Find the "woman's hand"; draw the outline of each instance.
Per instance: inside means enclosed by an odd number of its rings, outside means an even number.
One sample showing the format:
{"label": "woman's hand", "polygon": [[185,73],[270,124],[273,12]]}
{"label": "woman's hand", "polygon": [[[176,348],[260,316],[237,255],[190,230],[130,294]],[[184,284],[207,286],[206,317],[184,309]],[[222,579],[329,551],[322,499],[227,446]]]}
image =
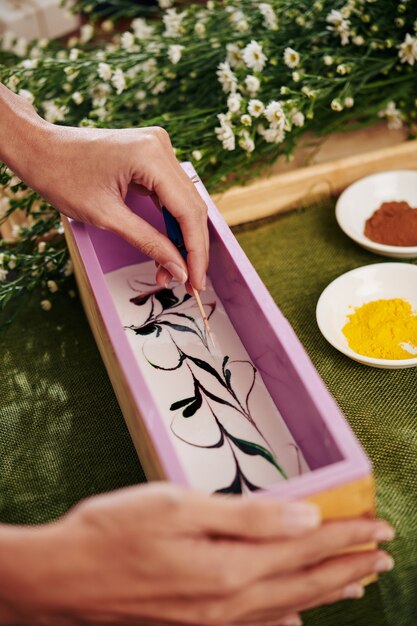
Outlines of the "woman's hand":
{"label": "woman's hand", "polygon": [[[340,555],[340,551],[359,544],[389,540],[394,533],[386,522],[361,519],[332,522],[321,524],[317,507],[302,503],[282,504],[268,500],[208,496],[172,485],[161,483],[127,489],[90,499],[75,507],[66,517],[52,525],[38,528],[39,558],[21,537],[17,544],[27,560],[32,553],[32,563],[24,569],[25,580],[16,599],[20,611],[19,620],[1,623],[64,626],[84,624],[144,624],[165,622],[178,624],[217,625],[253,623],[288,625],[300,623],[297,612],[306,608],[362,595],[363,591],[359,581],[369,574],[392,569],[392,560],[386,553],[378,550]],[[11,591],[1,583],[0,596]]]}
{"label": "woman's hand", "polygon": [[[156,261],[158,265],[157,278],[159,284],[165,287],[172,277],[181,282],[189,281],[197,290],[204,289],[209,251],[207,223],[207,208],[194,186],[177,161],[167,132],[159,127],[117,130],[61,127],[50,124],[41,119],[27,102],[0,85],[0,136],[0,157],[27,183],[62,213],[77,220],[115,232]],[[180,222],[188,252],[187,264],[169,239],[132,212],[125,204],[124,199],[130,185],[139,189],[142,193],[154,194]]]}

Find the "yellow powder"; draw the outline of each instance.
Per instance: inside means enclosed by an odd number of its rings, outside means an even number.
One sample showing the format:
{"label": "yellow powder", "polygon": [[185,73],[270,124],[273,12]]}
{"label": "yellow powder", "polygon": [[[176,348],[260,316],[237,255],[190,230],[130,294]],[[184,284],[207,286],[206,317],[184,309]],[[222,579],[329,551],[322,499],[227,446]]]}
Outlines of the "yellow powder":
{"label": "yellow powder", "polygon": [[353,313],[348,316],[349,320],[342,330],[348,341],[349,347],[356,352],[366,356],[384,359],[406,359],[415,358],[417,355],[403,348],[401,344],[411,344],[412,348],[417,348],[417,316],[413,311],[410,303],[400,298],[394,299],[383,299],[369,302],[355,309]]}

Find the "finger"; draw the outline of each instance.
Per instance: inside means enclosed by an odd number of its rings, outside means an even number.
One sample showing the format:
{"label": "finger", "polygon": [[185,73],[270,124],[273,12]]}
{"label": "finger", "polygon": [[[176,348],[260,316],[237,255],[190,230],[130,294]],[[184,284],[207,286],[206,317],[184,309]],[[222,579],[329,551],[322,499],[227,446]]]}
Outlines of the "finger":
{"label": "finger", "polygon": [[188,526],[197,533],[203,533],[225,537],[235,537],[249,539],[267,540],[282,537],[294,537],[317,528],[321,524],[320,511],[315,504],[304,502],[292,502],[282,503],[271,500],[242,499],[237,497],[226,498],[222,496],[213,496],[208,498],[201,494],[193,492],[190,496],[187,508],[188,516]]}
{"label": "finger", "polygon": [[155,190],[161,203],[174,215],[180,225],[188,254],[187,259],[191,284],[200,291],[204,285],[204,279],[208,265],[207,207],[189,179],[183,171],[174,156],[165,171],[165,175],[156,181]]}
{"label": "finger", "polygon": [[269,545],[258,546],[251,544],[241,545],[236,552],[234,562],[239,561],[242,565],[246,562],[251,562],[253,575],[263,576],[276,574],[285,571],[296,571],[324,560],[332,556],[339,554],[349,548],[360,545],[392,540],[394,536],[394,531],[390,525],[381,520],[357,519],[333,522],[328,522],[305,536],[278,542],[274,551]]}
{"label": "finger", "polygon": [[276,611],[271,612],[262,612],[247,618],[240,619],[239,622],[234,622],[234,626],[302,626],[302,620],[299,613],[288,613],[283,616],[278,616]]}
{"label": "finger", "polygon": [[[317,599],[336,592],[361,579],[373,573],[387,571],[393,567],[392,558],[383,551],[351,554],[338,557],[312,567],[302,572],[274,578],[251,585],[230,599],[225,601],[228,606],[227,610],[232,612],[237,611],[236,619],[241,615],[246,615],[257,611],[278,608],[282,610],[293,610],[320,601]],[[244,613],[239,615],[240,607],[244,607]]]}
{"label": "finger", "polygon": [[188,278],[187,267],[180,253],[170,240],[147,222],[129,210],[127,206],[121,203],[117,205],[109,207],[107,210],[103,209],[103,215],[101,223],[104,228],[117,234],[123,238],[146,255],[152,258],[162,266],[180,283],[185,283]]}
{"label": "finger", "polygon": [[342,600],[355,599],[361,599],[365,594],[365,587],[359,582],[354,582],[330,594],[326,594],[315,599],[299,608],[299,611],[306,611],[316,607],[333,604]]}
{"label": "finger", "polygon": [[168,288],[169,285],[173,278],[170,272],[160,265],[157,267],[156,276],[156,281],[158,285],[164,288]]}

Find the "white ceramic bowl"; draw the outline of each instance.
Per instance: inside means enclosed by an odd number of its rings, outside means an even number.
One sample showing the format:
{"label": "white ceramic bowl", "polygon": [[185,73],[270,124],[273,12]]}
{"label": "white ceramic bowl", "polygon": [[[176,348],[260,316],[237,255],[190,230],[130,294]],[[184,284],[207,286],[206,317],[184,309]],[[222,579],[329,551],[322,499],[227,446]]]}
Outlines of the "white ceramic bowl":
{"label": "white ceramic bowl", "polygon": [[348,320],[347,316],[357,307],[374,300],[400,298],[409,301],[414,309],[417,309],[417,265],[391,262],[364,266],[345,273],[329,284],[322,293],[318,301],[316,311],[317,322],[320,330],[329,343],[345,355],[361,363],[374,367],[394,369],[411,367],[417,365],[417,356],[409,359],[393,360],[379,359],[361,355],[355,352],[348,346],[348,341],[341,330]]}
{"label": "white ceramic bowl", "polygon": [[386,245],[374,242],[365,236],[364,231],[366,221],[380,206],[383,202],[392,201],[407,201],[411,207],[417,207],[417,171],[406,170],[389,171],[369,176],[361,179],[350,186],[340,195],[336,205],[336,218],[342,230],[352,239],[365,248],[380,255],[398,258],[417,258],[417,246],[410,247]]}

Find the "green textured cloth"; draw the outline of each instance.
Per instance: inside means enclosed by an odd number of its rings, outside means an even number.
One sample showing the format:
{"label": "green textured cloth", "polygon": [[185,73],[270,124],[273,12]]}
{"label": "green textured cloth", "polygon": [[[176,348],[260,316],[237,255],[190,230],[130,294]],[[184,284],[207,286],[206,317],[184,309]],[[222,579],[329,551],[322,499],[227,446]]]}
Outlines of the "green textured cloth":
{"label": "green textured cloth", "polygon": [[[417,435],[415,391],[416,370],[376,370],[354,363],[330,347],[320,334],[315,322],[315,305],[322,290],[332,279],[354,267],[383,260],[358,248],[337,229],[332,207],[326,206],[289,214],[264,224],[238,230],[238,238],[284,313],[291,322],[318,369],[374,463],[377,480],[379,513],[395,524],[398,535],[390,548],[398,564],[394,571],[381,577],[380,582],[369,587],[363,600],[343,603],[309,612],[305,619],[306,626],[412,626],[417,624]],[[77,501],[92,494],[144,481],[144,477],[109,381],[80,305],[79,300],[59,303],[47,314],[34,303],[0,338],[0,521],[8,523],[39,523],[59,516]]]}

